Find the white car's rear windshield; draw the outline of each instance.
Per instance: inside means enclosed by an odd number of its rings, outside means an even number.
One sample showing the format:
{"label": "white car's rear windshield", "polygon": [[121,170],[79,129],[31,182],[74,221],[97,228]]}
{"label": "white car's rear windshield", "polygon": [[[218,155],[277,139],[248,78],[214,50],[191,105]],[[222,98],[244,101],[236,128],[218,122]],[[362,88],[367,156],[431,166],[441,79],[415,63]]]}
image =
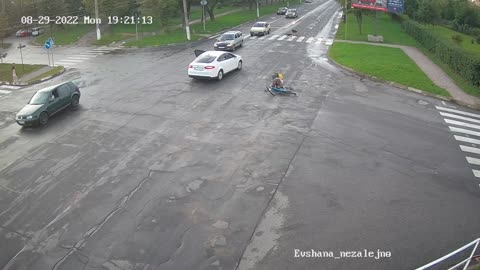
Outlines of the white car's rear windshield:
{"label": "white car's rear windshield", "polygon": [[203,55],[205,56],[201,56],[199,59],[198,58],[196,62],[199,63],[212,63],[216,58],[216,56],[208,55]]}
{"label": "white car's rear windshield", "polygon": [[233,34],[225,34],[221,36],[220,39],[222,41],[230,40],[234,40],[235,39],[235,35]]}
{"label": "white car's rear windshield", "polygon": [[256,23],[255,22],[254,27],[264,27],[265,25],[265,23]]}

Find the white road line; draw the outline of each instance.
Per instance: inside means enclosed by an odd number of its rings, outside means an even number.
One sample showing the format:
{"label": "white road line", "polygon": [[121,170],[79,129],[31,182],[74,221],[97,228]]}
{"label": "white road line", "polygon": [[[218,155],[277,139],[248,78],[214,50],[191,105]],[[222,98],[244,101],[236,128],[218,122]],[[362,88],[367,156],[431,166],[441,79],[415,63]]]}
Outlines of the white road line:
{"label": "white road line", "polygon": [[458,128],[454,127],[450,127],[449,125],[449,129],[453,132],[462,133],[476,136],[480,137],[480,132],[473,131],[466,129]]}
{"label": "white road line", "polygon": [[287,36],[288,35],[283,35],[279,38],[277,39],[279,40],[284,40]]}
{"label": "white road line", "polygon": [[466,137],[454,135],[455,139],[459,141],[470,143],[478,145],[480,145],[480,140]]}
{"label": "white road line", "polygon": [[67,67],[68,66],[76,64],[74,63],[68,63],[60,61],[55,62],[55,65],[59,66],[57,65],[65,66]]}
{"label": "white road line", "polygon": [[303,36],[299,37],[296,41],[297,42],[302,42],[304,38],[305,40],[305,37]]}
{"label": "white road line", "polygon": [[458,110],[448,108],[437,106],[435,107],[439,110],[441,110],[451,112],[464,115],[473,117],[480,118],[480,116],[479,114],[475,114]]}
{"label": "white road line", "polygon": [[57,61],[57,63],[59,62],[63,62],[61,63],[65,62],[78,63],[85,61],[83,60],[75,60],[71,59],[73,60],[66,59],[61,59],[63,60]]}
{"label": "white road line", "polygon": [[463,120],[476,123],[480,123],[480,121],[479,119],[475,119],[462,116],[460,116],[453,114],[441,112],[440,113],[442,116],[456,119]]}
{"label": "white road line", "polygon": [[311,37],[307,39],[306,42],[307,43],[312,43],[313,42],[315,38],[313,37]]}
{"label": "white road line", "polygon": [[292,41],[298,36],[291,36],[286,40],[288,41]]}
{"label": "white road line", "polygon": [[465,152],[475,153],[476,154],[480,154],[480,149],[478,148],[472,147],[461,145],[460,146],[461,150]]}
{"label": "white road line", "polygon": [[455,125],[466,127],[477,129],[480,129],[480,126],[478,125],[471,124],[458,121],[448,119],[444,119],[446,123],[450,124]]}
{"label": "white road line", "polygon": [[0,90],[0,93],[3,94],[10,94],[11,92],[12,91],[4,90]]}
{"label": "white road line", "polygon": [[320,38],[316,40],[318,41],[314,42],[317,44],[321,44],[323,40],[324,39]]}
{"label": "white road line", "polygon": [[280,36],[278,35],[274,35],[270,37],[266,40],[273,40],[277,38],[278,37]]}
{"label": "white road line", "polygon": [[475,177],[480,177],[480,171],[476,170],[472,170],[473,173]]}
{"label": "white road line", "polygon": [[257,36],[250,36],[252,37],[248,38],[252,40],[257,38]]}
{"label": "white road line", "polygon": [[339,25],[337,25],[339,24],[335,25],[335,29],[338,29]]}
{"label": "white road line", "polygon": [[73,57],[69,57],[66,59],[81,60],[86,60],[91,59],[90,57],[86,57],[72,56]]}
{"label": "white road line", "polygon": [[260,40],[262,40],[266,38],[266,36],[263,36],[258,38]]}
{"label": "white road line", "polygon": [[332,45],[334,40],[333,39],[329,39],[326,41],[326,45]]}
{"label": "white road line", "polygon": [[2,85],[1,88],[15,90],[22,88],[18,86],[7,85]]}
{"label": "white road line", "polygon": [[480,159],[470,157],[466,157],[468,163],[475,165],[480,165]]}

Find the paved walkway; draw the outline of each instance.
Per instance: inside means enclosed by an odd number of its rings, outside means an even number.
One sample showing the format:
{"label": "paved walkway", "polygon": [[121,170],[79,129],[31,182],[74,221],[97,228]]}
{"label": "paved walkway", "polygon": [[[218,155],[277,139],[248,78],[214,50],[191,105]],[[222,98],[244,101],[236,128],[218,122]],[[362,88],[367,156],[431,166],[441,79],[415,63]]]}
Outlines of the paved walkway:
{"label": "paved walkway", "polygon": [[20,78],[19,79],[20,82],[25,82],[25,83],[32,79],[45,73],[52,69],[54,67],[49,66],[45,66],[45,67],[39,69],[35,71],[24,75]]}
{"label": "paved walkway", "polygon": [[480,109],[480,99],[476,97],[470,95],[466,93],[457,86],[454,82],[446,73],[419,50],[415,47],[400,45],[376,43],[342,40],[336,40],[336,42],[340,42],[356,44],[366,44],[371,45],[398,48],[402,49],[422,70],[436,85],[444,89],[449,92],[453,99],[458,103],[462,105],[474,108]]}

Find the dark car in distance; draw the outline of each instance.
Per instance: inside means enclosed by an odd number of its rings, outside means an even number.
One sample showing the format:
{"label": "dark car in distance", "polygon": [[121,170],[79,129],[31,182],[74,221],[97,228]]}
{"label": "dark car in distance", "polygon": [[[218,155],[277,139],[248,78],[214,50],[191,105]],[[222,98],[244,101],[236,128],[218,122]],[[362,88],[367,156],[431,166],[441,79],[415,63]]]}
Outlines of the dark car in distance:
{"label": "dark car in distance", "polygon": [[37,91],[26,105],[16,114],[16,122],[22,126],[46,125],[50,117],[68,107],[74,108],[78,107],[81,93],[77,86],[72,82],[67,82],[57,85],[48,87]]}
{"label": "dark car in distance", "polygon": [[277,15],[285,15],[288,9],[287,7],[280,7],[277,12]]}

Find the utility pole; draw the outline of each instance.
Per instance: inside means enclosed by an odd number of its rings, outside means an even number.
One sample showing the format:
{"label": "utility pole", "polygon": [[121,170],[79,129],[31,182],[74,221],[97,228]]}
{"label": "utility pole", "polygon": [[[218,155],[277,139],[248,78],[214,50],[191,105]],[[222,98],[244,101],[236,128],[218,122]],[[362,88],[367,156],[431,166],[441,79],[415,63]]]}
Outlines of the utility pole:
{"label": "utility pole", "polygon": [[259,18],[259,0],[256,0],[256,8],[257,18]]}
{"label": "utility pole", "polygon": [[96,24],[96,28],[97,40],[100,40],[101,38],[101,34],[99,24],[99,15],[98,4],[98,0],[94,0],[95,8],[95,14]]}
{"label": "utility pole", "polygon": [[187,9],[186,0],[183,0],[184,19],[186,31],[187,36],[187,40],[191,40],[190,33],[189,22]]}
{"label": "utility pole", "polygon": [[347,26],[348,26],[347,24],[348,20],[347,15],[348,11],[347,13],[347,0],[345,0],[345,9],[344,13],[345,11],[344,17],[345,15],[345,40],[347,40],[347,28],[348,30]]}

